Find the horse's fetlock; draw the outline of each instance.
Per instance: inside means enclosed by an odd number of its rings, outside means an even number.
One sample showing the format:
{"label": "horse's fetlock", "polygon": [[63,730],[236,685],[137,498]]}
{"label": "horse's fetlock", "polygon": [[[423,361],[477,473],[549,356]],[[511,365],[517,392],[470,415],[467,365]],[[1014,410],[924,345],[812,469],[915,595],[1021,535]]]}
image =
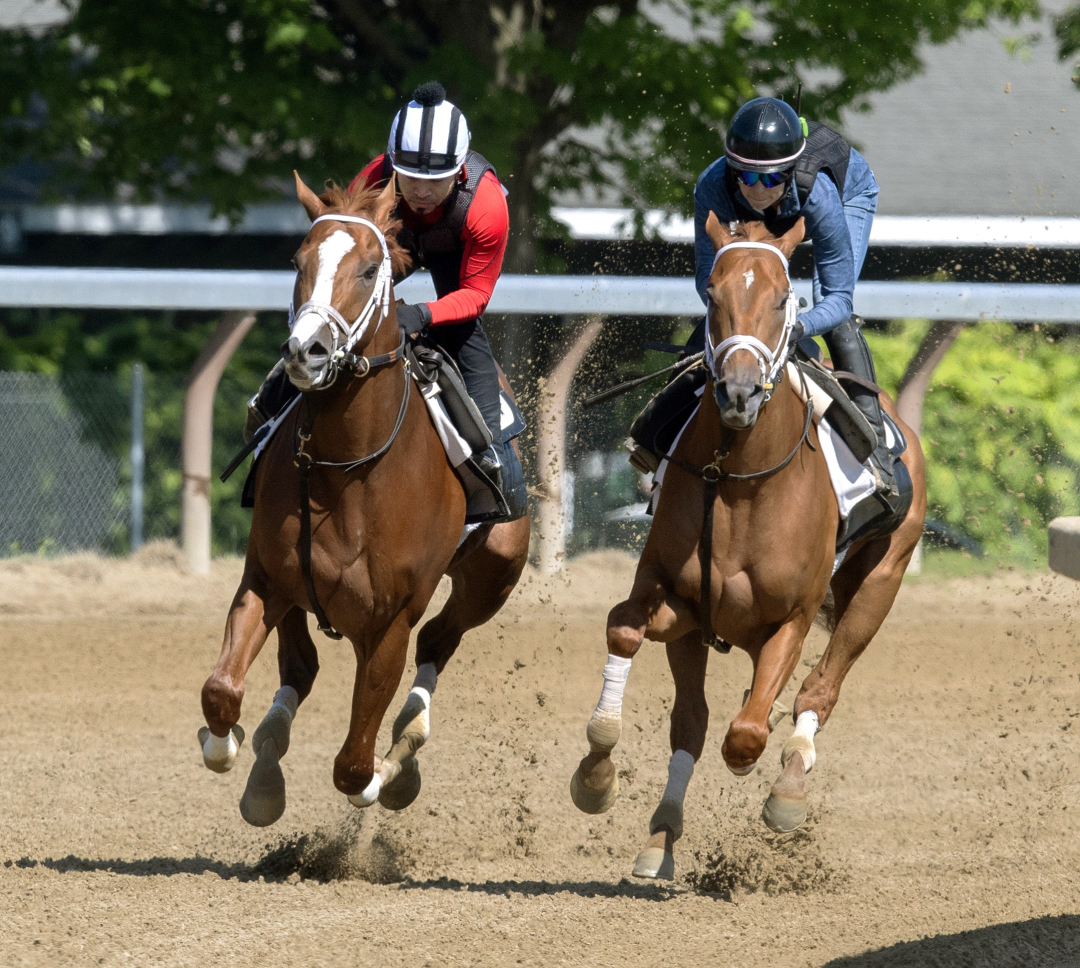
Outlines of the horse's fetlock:
{"label": "horse's fetlock", "polygon": [[370,784],[375,774],[374,763],[368,768],[347,764],[339,759],[334,761],[333,780],[336,789],[347,796],[356,796],[362,793]]}
{"label": "horse's fetlock", "polygon": [[632,627],[624,624],[610,624],[607,630],[607,644],[609,653],[625,658],[633,658],[641,646],[644,636],[644,629]]}
{"label": "horse's fetlock", "polygon": [[722,754],[726,764],[734,772],[743,774],[749,772],[757,762],[765,749],[769,734],[768,725],[736,720],[730,726],[722,747]]}
{"label": "horse's fetlock", "polygon": [[230,730],[239,720],[244,691],[243,687],[222,680],[212,675],[204,684],[201,695],[201,701],[204,717],[212,732],[219,736],[227,735]]}

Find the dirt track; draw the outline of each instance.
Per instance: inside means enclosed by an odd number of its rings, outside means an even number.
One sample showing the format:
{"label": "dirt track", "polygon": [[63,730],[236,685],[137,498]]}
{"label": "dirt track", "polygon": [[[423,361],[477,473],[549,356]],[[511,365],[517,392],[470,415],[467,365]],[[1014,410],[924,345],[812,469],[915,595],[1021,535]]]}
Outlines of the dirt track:
{"label": "dirt track", "polygon": [[[418,801],[403,814],[355,811],[331,785],[332,760],[344,737],[354,660],[348,647],[320,641],[322,674],[296,722],[285,767],[290,799],[284,819],[267,831],[247,827],[236,810],[252,755],[245,745],[237,770],[222,777],[203,769],[198,749],[199,689],[215,659],[239,563],[218,563],[211,579],[188,577],[152,548],[138,561],[0,562],[0,620],[5,660],[0,692],[0,965],[41,965],[694,965],[855,968],[913,966],[1080,966],[1080,668],[1072,630],[1080,588],[1062,578],[1014,576],[907,584],[887,625],[852,675],[833,719],[819,738],[808,829],[782,839],[768,833],[757,817],[791,722],[781,725],[755,775],[739,780],[724,768],[718,748],[749,677],[746,656],[712,657],[709,690],[713,729],[687,798],[687,834],[677,847],[678,881],[667,887],[626,879],[665,779],[671,684],[661,648],[647,645],[630,676],[619,757],[624,796],[609,815],[586,818],[569,801],[567,782],[584,748],[584,724],[599,691],[604,615],[627,587],[631,564],[619,556],[593,557],[572,567],[569,583],[526,582],[496,622],[467,639],[435,695],[432,740],[420,755],[425,786]],[[277,686],[272,642],[252,670],[242,722],[251,734]],[[815,629],[804,658],[817,658],[825,637]]]}

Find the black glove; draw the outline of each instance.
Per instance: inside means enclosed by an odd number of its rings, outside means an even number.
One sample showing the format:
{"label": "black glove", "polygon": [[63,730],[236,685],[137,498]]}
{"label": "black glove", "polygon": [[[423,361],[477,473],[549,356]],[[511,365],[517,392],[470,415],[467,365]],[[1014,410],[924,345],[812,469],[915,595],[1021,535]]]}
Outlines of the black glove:
{"label": "black glove", "polygon": [[789,338],[789,346],[793,347],[801,340],[805,337],[805,328],[803,324],[800,320],[796,319],[792,326]]}
{"label": "black glove", "polygon": [[420,333],[430,325],[432,318],[429,307],[425,304],[401,305],[397,307],[397,318],[400,328],[409,336]]}

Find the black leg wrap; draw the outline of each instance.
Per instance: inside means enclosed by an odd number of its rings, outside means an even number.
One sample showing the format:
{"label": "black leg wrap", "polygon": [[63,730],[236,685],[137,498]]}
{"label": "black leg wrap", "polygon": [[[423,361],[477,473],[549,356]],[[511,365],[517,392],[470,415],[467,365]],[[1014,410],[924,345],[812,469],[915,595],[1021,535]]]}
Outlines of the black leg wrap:
{"label": "black leg wrap", "polygon": [[[831,331],[823,335],[835,369],[848,372],[871,383],[876,383],[876,376],[872,356],[861,330],[862,320],[853,314],[850,318]],[[886,444],[884,421],[878,394],[871,390],[854,382],[841,380],[850,398],[869,423],[878,441],[872,456],[874,468],[881,479],[881,490],[888,495],[896,490],[893,466],[893,457]]]}

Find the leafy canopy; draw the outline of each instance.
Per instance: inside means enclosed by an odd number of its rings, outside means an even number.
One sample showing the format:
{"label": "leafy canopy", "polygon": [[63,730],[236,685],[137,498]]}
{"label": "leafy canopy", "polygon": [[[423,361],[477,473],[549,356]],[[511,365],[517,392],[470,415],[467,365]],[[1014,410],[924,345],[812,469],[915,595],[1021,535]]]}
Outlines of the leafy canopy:
{"label": "leafy canopy", "polygon": [[246,203],[282,192],[291,168],[298,167],[317,183],[328,177],[346,179],[383,147],[392,115],[417,83],[438,77],[468,116],[477,148],[496,164],[524,218],[546,213],[553,193],[592,184],[637,207],[660,204],[689,212],[694,178],[718,153],[723,124],[741,102],[760,93],[792,94],[798,78],[810,78],[804,100],[805,114],[835,120],[844,107],[864,108],[867,95],[919,70],[918,43],[941,42],[996,15],[1016,19],[1034,10],[1037,0],[767,0],[755,3],[738,0],[496,0],[483,4],[446,0],[159,0],[149,10],[142,0],[70,0],[72,20],[37,37],[21,31],[0,34],[0,115],[9,117],[0,146],[0,166],[28,158],[60,164],[51,192],[96,197],[210,199],[218,210],[237,214]]}

